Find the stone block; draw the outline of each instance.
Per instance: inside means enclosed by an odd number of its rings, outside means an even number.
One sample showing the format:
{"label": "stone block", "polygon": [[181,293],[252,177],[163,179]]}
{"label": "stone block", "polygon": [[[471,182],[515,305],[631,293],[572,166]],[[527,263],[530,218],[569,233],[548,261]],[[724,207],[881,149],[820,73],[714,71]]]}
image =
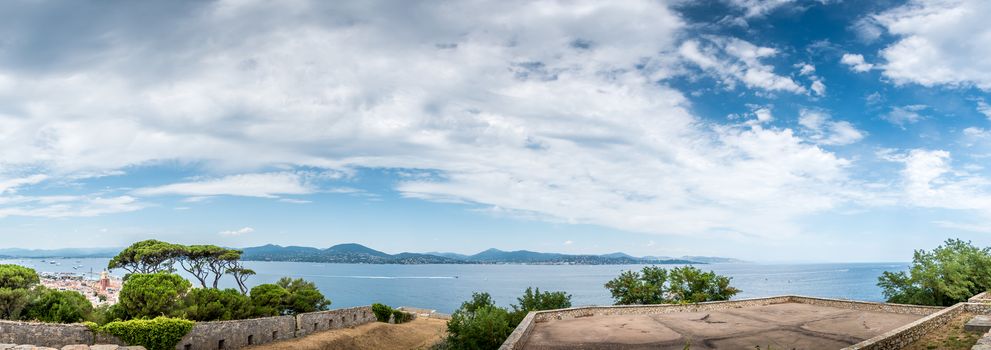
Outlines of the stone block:
{"label": "stone block", "polygon": [[62,347],[61,350],[90,350],[90,347],[87,345],[79,344],[76,344],[72,345],[67,345]]}
{"label": "stone block", "polygon": [[982,333],[986,333],[991,330],[991,316],[982,315],[978,315],[966,323],[963,329],[968,332]]}
{"label": "stone block", "polygon": [[90,346],[90,350],[119,350],[120,346],[115,344],[97,344]]}
{"label": "stone block", "polygon": [[118,349],[119,350],[146,350],[146,348],[142,346],[123,346]]}
{"label": "stone block", "polygon": [[0,344],[0,350],[9,350],[16,346],[16,344],[8,344],[4,343],[6,344]]}

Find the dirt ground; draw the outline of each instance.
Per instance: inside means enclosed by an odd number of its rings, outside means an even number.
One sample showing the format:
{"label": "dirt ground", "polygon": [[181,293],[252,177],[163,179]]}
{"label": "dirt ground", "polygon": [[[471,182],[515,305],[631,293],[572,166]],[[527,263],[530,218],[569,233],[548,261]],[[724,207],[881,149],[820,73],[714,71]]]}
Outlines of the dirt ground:
{"label": "dirt ground", "polygon": [[922,316],[862,311],[795,303],[785,303],[764,306],[705,312],[673,313],[668,314],[596,316],[537,323],[525,344],[525,349],[684,349],[688,343],[691,349],[754,349],[757,345],[763,349],[769,346],[773,349],[836,349],[851,345],[911,322]]}
{"label": "dirt ground", "polygon": [[252,350],[346,350],[354,349],[358,350],[369,349],[427,349],[439,342],[446,336],[446,321],[438,319],[419,318],[411,322],[397,325],[378,322],[361,325],[356,327],[320,332],[301,338],[254,346],[246,348]]}
{"label": "dirt ground", "polygon": [[964,325],[976,315],[964,312],[946,324],[935,330],[928,333],[920,339],[904,348],[906,350],[929,350],[933,349],[950,350],[963,350],[970,349],[983,334],[979,333],[972,333],[964,331]]}

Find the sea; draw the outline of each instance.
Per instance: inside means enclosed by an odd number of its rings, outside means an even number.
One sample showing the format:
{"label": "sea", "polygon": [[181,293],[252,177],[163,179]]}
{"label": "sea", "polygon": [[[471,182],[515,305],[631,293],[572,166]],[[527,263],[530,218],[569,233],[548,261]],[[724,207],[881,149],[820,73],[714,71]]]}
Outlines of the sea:
{"label": "sea", "polygon": [[[625,270],[639,270],[645,265],[594,265],[454,264],[400,265],[308,263],[302,262],[267,262],[249,261],[244,264],[258,273],[249,280],[249,285],[271,283],[285,276],[313,281],[326,297],[332,301],[332,308],[366,305],[377,302],[393,306],[410,306],[431,309],[450,314],[474,292],[489,292],[500,306],[508,306],[530,286],[546,291],[564,291],[572,295],[572,303],[576,306],[612,304],[612,299],[604,284]],[[879,276],[885,271],[908,271],[909,263],[840,263],[796,264],[729,263],[695,265],[700,269],[731,277],[733,286],[743,291],[733,299],[785,295],[798,295],[869,301],[884,301],[881,291],[876,285]],[[40,272],[62,272],[93,273],[95,277],[106,267],[109,259],[71,259],[16,259],[0,261],[30,267]],[[224,278],[222,287],[236,287],[232,279]],[[116,270],[111,274],[122,276],[126,271]],[[662,267],[675,267],[680,265],[658,265]]]}

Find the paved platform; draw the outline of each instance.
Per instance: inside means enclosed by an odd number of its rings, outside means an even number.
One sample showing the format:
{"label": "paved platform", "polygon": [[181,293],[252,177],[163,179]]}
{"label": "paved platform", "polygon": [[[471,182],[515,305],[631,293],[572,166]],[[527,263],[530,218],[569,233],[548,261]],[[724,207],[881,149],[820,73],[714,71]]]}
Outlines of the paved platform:
{"label": "paved platform", "polygon": [[917,315],[862,311],[797,303],[782,303],[769,305],[704,312],[693,312],[647,315],[618,315],[585,317],[536,323],[523,349],[667,349],[682,350],[688,342],[692,349],[754,349],[757,345],[764,349],[769,345],[774,349],[839,349],[873,337],[921,318]]}

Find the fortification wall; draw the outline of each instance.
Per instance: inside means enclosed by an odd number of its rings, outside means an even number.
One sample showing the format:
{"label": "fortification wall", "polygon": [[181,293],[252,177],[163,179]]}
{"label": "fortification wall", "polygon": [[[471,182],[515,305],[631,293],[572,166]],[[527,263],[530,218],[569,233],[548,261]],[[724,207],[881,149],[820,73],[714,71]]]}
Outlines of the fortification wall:
{"label": "fortification wall", "polygon": [[955,305],[938,311],[933,313],[928,316],[875,337],[842,349],[843,350],[894,350],[901,349],[919,339],[926,334],[942,326],[957,316],[966,311],[967,303],[959,303]]}
{"label": "fortification wall", "polygon": [[376,321],[375,315],[373,314],[370,306],[348,308],[300,314],[296,316],[296,336],[301,337],[316,332],[355,326]]}
{"label": "fortification wall", "polygon": [[0,321],[0,343],[23,344],[31,344],[40,346],[61,348],[63,346],[73,344],[93,344],[94,340],[94,334],[89,328],[81,324],[57,324],[26,322],[4,321]]}
{"label": "fortification wall", "polygon": [[[377,321],[369,306],[347,308],[301,314],[294,316],[282,316],[252,319],[208,322],[197,322],[189,333],[176,345],[176,350],[213,350],[220,349],[229,350],[303,336],[313,333],[315,324],[318,331],[356,326]],[[0,321],[0,344],[31,344],[37,346],[59,348],[69,345],[80,344],[84,345],[105,344],[127,345],[116,337],[95,333],[83,324],[65,324]]]}
{"label": "fortification wall", "polygon": [[264,318],[241,320],[206,322],[197,322],[189,333],[177,344],[176,349],[181,350],[237,349],[250,345],[267,343],[279,340],[295,338],[296,320],[295,316],[278,316]]}

